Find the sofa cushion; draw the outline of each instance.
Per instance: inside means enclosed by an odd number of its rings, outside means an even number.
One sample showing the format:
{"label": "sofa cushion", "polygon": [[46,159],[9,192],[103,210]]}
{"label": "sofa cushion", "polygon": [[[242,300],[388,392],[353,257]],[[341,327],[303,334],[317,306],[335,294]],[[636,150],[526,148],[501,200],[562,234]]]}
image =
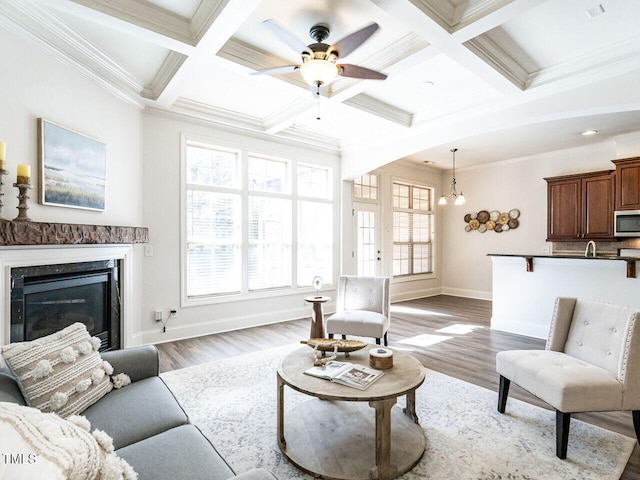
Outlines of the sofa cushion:
{"label": "sofa cushion", "polygon": [[190,480],[227,480],[235,474],[214,448],[195,426],[188,424],[171,429],[117,450],[117,454],[128,462],[139,475],[139,480],[172,480],[186,478]]}
{"label": "sofa cushion", "polygon": [[109,437],[103,432],[95,431],[90,434],[90,424],[83,417],[70,417],[69,421],[53,413],[44,413],[34,408],[4,402],[0,404],[0,450],[6,458],[10,456],[14,461],[0,461],[0,478],[40,480],[77,480],[116,479],[133,480],[136,476],[130,465],[116,455]]}
{"label": "sofa cushion", "polygon": [[4,359],[16,378],[27,404],[44,412],[54,412],[63,417],[80,413],[90,405],[96,402],[113,388],[109,375],[112,371],[110,365],[102,360],[97,351],[100,340],[91,338],[85,326],[80,323],[75,323],[53,334],[32,341],[14,343],[0,348]]}
{"label": "sofa cushion", "polygon": [[133,383],[119,390],[114,390],[83,412],[86,417],[94,427],[105,431],[113,438],[114,446],[118,449],[152,436],[174,427],[188,423],[188,417],[164,382],[160,377],[150,377]]}

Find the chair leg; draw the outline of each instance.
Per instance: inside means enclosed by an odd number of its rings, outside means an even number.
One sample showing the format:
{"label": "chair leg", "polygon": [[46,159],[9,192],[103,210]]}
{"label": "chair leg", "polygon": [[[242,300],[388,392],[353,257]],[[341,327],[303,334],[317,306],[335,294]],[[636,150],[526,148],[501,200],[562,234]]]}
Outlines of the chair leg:
{"label": "chair leg", "polygon": [[498,409],[499,413],[505,413],[506,406],[508,395],[510,384],[510,380],[501,375],[500,378],[499,390],[498,403]]}
{"label": "chair leg", "polygon": [[640,443],[640,410],[636,410],[632,412],[633,422],[636,437],[639,443]]}
{"label": "chair leg", "polygon": [[374,339],[376,340],[376,344],[379,345],[381,344],[381,339],[379,338]]}
{"label": "chair leg", "polygon": [[342,334],[342,339],[345,340],[346,340],[347,336],[344,334]]}
{"label": "chair leg", "polygon": [[567,453],[568,440],[570,425],[571,413],[567,413],[556,410],[556,456],[561,459],[566,459]]}
{"label": "chair leg", "polygon": [[388,346],[388,332],[385,332],[384,335],[384,346]]}
{"label": "chair leg", "polygon": [[328,337],[329,339],[333,339],[334,338],[334,334],[332,333],[328,333]]}

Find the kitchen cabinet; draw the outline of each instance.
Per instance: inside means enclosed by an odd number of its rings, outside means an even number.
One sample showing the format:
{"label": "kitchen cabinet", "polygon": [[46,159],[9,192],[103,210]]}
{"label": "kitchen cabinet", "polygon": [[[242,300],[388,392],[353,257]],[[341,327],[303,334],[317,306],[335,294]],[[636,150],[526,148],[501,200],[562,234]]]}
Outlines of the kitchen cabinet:
{"label": "kitchen cabinet", "polygon": [[615,175],[612,170],[601,171],[579,174],[545,178],[547,182],[547,205],[548,209],[547,236],[547,241],[576,241],[593,239],[606,240],[614,240],[613,222],[614,210]]}
{"label": "kitchen cabinet", "polygon": [[640,157],[634,157],[625,159],[615,160],[611,161],[616,165],[616,183],[615,210],[640,210]]}

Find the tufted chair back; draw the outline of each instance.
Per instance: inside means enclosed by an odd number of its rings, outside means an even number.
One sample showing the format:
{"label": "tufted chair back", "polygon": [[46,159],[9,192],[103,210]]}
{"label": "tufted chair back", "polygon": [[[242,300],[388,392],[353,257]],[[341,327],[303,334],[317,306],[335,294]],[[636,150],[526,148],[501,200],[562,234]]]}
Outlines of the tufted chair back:
{"label": "tufted chair back", "polygon": [[386,277],[371,277],[351,276],[348,275],[339,277],[336,311],[355,310],[365,310],[380,313],[386,317],[389,317],[390,302],[389,297],[389,279]]}

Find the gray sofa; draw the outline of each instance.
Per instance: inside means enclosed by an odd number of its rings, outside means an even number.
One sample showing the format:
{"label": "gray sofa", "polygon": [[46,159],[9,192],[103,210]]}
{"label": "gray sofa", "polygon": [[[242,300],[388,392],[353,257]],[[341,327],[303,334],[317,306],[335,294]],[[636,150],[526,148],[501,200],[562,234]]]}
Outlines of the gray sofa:
{"label": "gray sofa", "polygon": [[[103,430],[112,437],[117,454],[128,462],[138,474],[140,480],[163,480],[190,479],[225,480],[234,477],[239,480],[275,480],[274,476],[265,469],[257,468],[236,476],[234,472],[197,427],[190,423],[186,414],[171,392],[159,376],[159,361],[157,349],[153,345],[102,353],[102,357],[114,366],[114,374],[123,372],[130,376],[132,383],[124,388],[112,391],[81,413],[91,422],[91,428]],[[0,401],[25,405],[25,401],[15,380],[9,370],[0,368]]]}

